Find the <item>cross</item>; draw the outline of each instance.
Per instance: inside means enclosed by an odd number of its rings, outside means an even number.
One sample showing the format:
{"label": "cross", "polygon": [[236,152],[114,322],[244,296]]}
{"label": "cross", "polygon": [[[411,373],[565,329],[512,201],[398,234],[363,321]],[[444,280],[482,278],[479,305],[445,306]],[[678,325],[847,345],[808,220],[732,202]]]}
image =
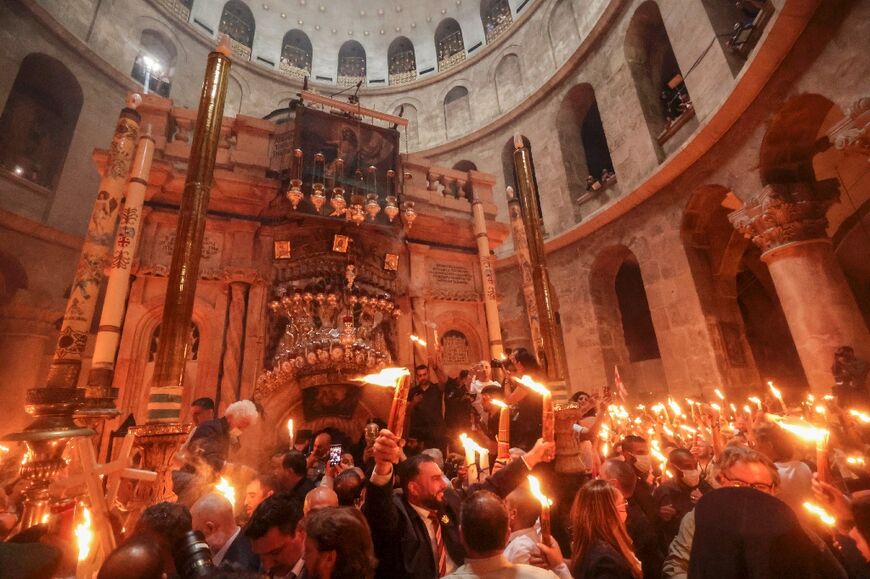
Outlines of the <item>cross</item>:
{"label": "cross", "polygon": [[[84,484],[89,495],[94,526],[104,556],[108,555],[115,547],[115,542],[109,514],[109,507],[115,502],[122,478],[154,482],[158,474],[153,471],[131,468],[131,456],[135,435],[131,433],[125,436],[117,460],[104,464],[98,463],[91,439],[77,439],[74,446],[77,451],[82,470],[80,474],[57,481],[51,485],[53,489],[62,490]],[[103,475],[108,477],[107,493],[103,493],[102,482]]]}

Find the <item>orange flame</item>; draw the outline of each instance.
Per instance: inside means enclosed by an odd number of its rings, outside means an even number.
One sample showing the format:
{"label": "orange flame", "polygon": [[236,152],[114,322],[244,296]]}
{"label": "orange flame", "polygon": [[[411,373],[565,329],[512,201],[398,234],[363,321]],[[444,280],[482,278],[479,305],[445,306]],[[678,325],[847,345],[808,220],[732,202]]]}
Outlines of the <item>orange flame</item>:
{"label": "orange flame", "polygon": [[74,530],[78,552],[78,561],[84,561],[89,558],[94,537],[92,525],[92,518],[90,510],[85,506],[82,511],[82,522],[77,525]]}
{"label": "orange flame", "polygon": [[403,377],[410,375],[409,369],[402,367],[390,367],[382,369],[378,374],[370,374],[356,380],[365,383],[383,387],[395,388],[398,380]]}

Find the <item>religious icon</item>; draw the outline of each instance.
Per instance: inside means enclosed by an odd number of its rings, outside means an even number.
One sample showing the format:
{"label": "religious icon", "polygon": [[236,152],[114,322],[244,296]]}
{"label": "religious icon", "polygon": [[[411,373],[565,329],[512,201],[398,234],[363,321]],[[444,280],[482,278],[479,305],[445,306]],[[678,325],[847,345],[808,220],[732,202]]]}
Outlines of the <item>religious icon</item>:
{"label": "religious icon", "polygon": [[347,253],[350,240],[348,236],[340,235],[335,235],[333,243],[332,251],[340,253]]}
{"label": "religious icon", "polygon": [[398,267],[398,262],[399,256],[395,254],[389,254],[389,253],[385,255],[384,265],[384,269],[388,271],[397,271]]}
{"label": "religious icon", "polygon": [[274,259],[291,259],[291,241],[274,241]]}

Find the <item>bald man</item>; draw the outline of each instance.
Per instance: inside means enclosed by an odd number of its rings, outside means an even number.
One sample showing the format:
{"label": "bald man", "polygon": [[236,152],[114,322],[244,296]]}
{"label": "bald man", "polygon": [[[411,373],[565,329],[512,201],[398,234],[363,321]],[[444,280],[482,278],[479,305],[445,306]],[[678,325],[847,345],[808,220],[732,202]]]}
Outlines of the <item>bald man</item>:
{"label": "bald man", "polygon": [[193,529],[202,532],[213,554],[214,567],[238,570],[258,571],[260,566],[259,558],[254,554],[249,539],[240,532],[241,528],[236,524],[232,505],[220,494],[212,493],[203,496],[194,503],[190,510],[192,519]]}
{"label": "bald man", "polygon": [[307,517],[310,513],[329,508],[334,508],[339,506],[338,496],[332,489],[325,487],[316,487],[305,496],[303,507],[304,516]]}
{"label": "bald man", "polygon": [[160,548],[154,543],[144,538],[138,538],[134,537],[111,552],[104,562],[100,569],[97,579],[160,579],[165,578],[162,554]]}

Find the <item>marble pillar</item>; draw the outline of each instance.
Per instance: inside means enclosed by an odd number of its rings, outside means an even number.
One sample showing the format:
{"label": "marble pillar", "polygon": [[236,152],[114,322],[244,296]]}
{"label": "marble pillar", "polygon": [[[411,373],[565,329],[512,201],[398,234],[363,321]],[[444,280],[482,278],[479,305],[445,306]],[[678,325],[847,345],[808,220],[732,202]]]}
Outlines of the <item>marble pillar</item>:
{"label": "marble pillar", "polygon": [[831,370],[835,350],[841,346],[853,346],[857,357],[870,360],[870,334],[847,281],[835,257],[830,239],[826,233],[826,211],[837,197],[837,182],[829,180],[813,183],[774,184],[766,186],[760,195],[729,216],[733,225],[762,249],[762,260],[767,264],[812,392],[816,394],[829,393],[834,382]]}

